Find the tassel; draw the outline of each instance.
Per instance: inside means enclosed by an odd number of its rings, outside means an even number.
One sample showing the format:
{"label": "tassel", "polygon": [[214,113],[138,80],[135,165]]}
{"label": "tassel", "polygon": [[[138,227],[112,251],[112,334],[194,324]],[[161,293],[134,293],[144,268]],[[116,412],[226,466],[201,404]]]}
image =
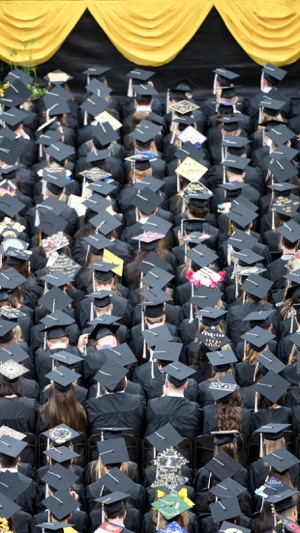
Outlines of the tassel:
{"label": "tassel", "polygon": [[129,80],[127,94],[128,97],[133,97],[133,85],[132,78],[129,78]]}
{"label": "tassel", "polygon": [[167,89],[166,98],[166,114],[170,113],[169,112],[169,105],[170,93],[170,89]]}

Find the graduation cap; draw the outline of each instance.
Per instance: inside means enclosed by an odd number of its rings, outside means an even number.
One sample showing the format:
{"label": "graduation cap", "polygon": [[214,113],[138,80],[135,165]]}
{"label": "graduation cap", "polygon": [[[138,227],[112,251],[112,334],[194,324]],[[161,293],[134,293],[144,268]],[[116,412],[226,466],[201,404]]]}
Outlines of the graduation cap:
{"label": "graduation cap", "polygon": [[60,85],[67,82],[68,81],[69,81],[74,78],[68,74],[60,69],[56,69],[56,70],[50,72],[45,76],[44,77],[45,80],[54,85]]}
{"label": "graduation cap", "polygon": [[267,439],[272,440],[277,440],[283,436],[283,432],[289,428],[291,424],[282,424],[268,423],[255,430],[254,433],[258,433],[262,435]]}
{"label": "graduation cap", "polygon": [[[55,531],[56,532],[60,530],[63,530],[65,526],[65,522],[61,522],[55,521],[57,522],[44,522],[39,524],[35,524],[35,528],[36,527],[43,530]],[[75,525],[68,522],[68,527],[71,527]]]}
{"label": "graduation cap", "polygon": [[196,289],[194,295],[190,300],[191,303],[200,308],[210,307],[214,307],[218,303],[222,296],[222,293],[216,289],[215,289],[202,285]]}
{"label": "graduation cap", "polygon": [[135,69],[130,71],[126,76],[132,79],[143,81],[146,81],[152,77],[155,73],[154,71],[150,71],[141,69],[137,67]]}
{"label": "graduation cap", "polygon": [[277,115],[285,103],[283,100],[278,100],[265,95],[263,99],[263,100],[258,103],[258,107],[262,108],[266,111],[268,115],[272,116],[272,117]]}
{"label": "graduation cap", "polygon": [[207,356],[211,364],[214,368],[219,367],[225,365],[229,365],[238,361],[234,353],[231,349],[226,349],[224,350],[216,351],[207,353]]}
{"label": "graduation cap", "polygon": [[270,81],[272,83],[279,81],[282,81],[286,74],[288,72],[270,63],[267,63],[262,69],[263,76],[264,76],[266,80]]}
{"label": "graduation cap", "polygon": [[204,324],[208,326],[212,326],[220,323],[220,322],[226,313],[227,311],[213,307],[208,307],[208,306],[203,308],[199,311],[196,314]]}
{"label": "graduation cap", "polygon": [[251,533],[251,529],[246,528],[239,525],[234,524],[230,522],[224,521],[222,524],[220,530],[219,528],[219,533]]}
{"label": "graduation cap", "polygon": [[234,72],[227,69],[222,68],[218,68],[213,70],[217,78],[217,79],[221,85],[229,85],[236,79],[241,76]]}
{"label": "graduation cap", "polygon": [[[3,343],[10,342],[13,338],[13,333],[12,331],[16,325],[14,322],[9,322],[11,321],[7,320],[0,319],[0,342]],[[0,369],[1,370],[2,366]]]}
{"label": "graduation cap", "polygon": [[64,188],[65,187],[70,184],[71,180],[67,177],[59,175],[56,175],[48,172],[43,175],[43,181],[44,179],[47,183],[47,189],[54,194],[57,195],[61,194]]}
{"label": "graduation cap", "polygon": [[[28,369],[19,363],[12,359],[8,359],[0,365],[0,373],[4,380],[7,381],[13,382],[17,381],[20,377],[28,372]],[[0,337],[2,343],[4,341],[2,340],[5,335],[3,335],[3,337]],[[11,328],[15,327],[15,324],[13,323]],[[0,322],[2,322],[1,319]]]}
{"label": "graduation cap", "polygon": [[[264,134],[269,138],[278,146],[279,150],[287,147],[283,146],[283,145],[295,137],[295,133],[286,126],[280,123],[274,127],[271,127],[267,129]],[[273,152],[269,155],[273,155],[274,152]]]}
{"label": "graduation cap", "polygon": [[69,222],[56,214],[55,215],[55,210],[51,210],[47,211],[39,211],[36,217],[38,222],[35,226],[46,235],[51,236],[59,232],[63,232]]}
{"label": "graduation cap", "polygon": [[257,218],[258,214],[254,212],[255,211],[249,209],[244,205],[243,204],[239,205],[234,204],[228,213],[225,213],[225,216],[232,220],[232,222],[243,228],[246,228],[253,220]]}
{"label": "graduation cap", "polygon": [[255,347],[259,349],[261,349],[273,339],[275,338],[275,335],[274,335],[270,333],[266,330],[258,326],[256,326],[249,331],[242,335],[241,338],[242,339]]}
{"label": "graduation cap", "polygon": [[93,94],[86,99],[80,107],[83,111],[87,112],[90,116],[96,117],[104,111],[109,107],[109,105],[108,101],[104,98],[95,94]]}
{"label": "graduation cap", "polygon": [[55,339],[60,338],[66,335],[66,327],[74,323],[74,319],[64,313],[60,310],[57,310],[52,313],[39,321],[44,325],[44,330],[47,334],[47,339]]}
{"label": "graduation cap", "polygon": [[102,211],[102,212],[97,214],[97,215],[90,219],[90,223],[99,231],[105,236],[109,234],[115,229],[122,225],[122,223],[115,217],[111,215],[106,211]]}
{"label": "graduation cap", "polygon": [[230,457],[229,455],[222,451],[217,455],[210,460],[204,467],[210,472],[218,479],[222,481],[228,478],[231,478],[238,472],[242,469],[242,465]]}
{"label": "graduation cap", "polygon": [[48,94],[46,94],[43,98],[44,103],[47,110],[47,115],[50,117],[55,117],[59,115],[66,114],[70,113],[70,108],[66,100],[62,98],[58,97],[54,97]]}
{"label": "graduation cap", "polygon": [[228,498],[220,500],[216,502],[209,505],[212,516],[213,522],[217,523],[227,519],[231,519],[237,517],[239,517],[241,513],[241,509],[237,497],[233,497],[229,499]]}
{"label": "graduation cap", "polygon": [[97,235],[90,235],[86,237],[82,238],[86,243],[97,251],[103,250],[106,248],[110,248],[108,247],[113,246],[113,242],[106,238],[104,235],[100,234],[95,234]]}
{"label": "graduation cap", "polygon": [[171,493],[156,501],[151,504],[165,519],[169,520],[177,516],[191,508],[194,504],[189,500],[190,503],[188,503],[175,493]]}
{"label": "graduation cap", "polygon": [[157,345],[158,343],[163,342],[168,342],[173,340],[173,338],[167,326],[163,325],[148,330],[142,331],[142,335],[145,340],[147,345],[151,348]]}
{"label": "graduation cap", "polygon": [[96,66],[92,66],[83,71],[82,74],[84,74],[91,77],[94,76],[102,76],[112,68],[110,67],[98,66],[98,65]]}
{"label": "graduation cap", "polygon": [[[38,144],[45,146],[49,146],[54,143],[55,143],[61,139],[62,135],[62,133],[58,131],[54,130],[49,130],[45,133],[41,132],[36,142]],[[43,173],[43,177],[49,173],[50,175],[50,171],[45,171],[45,173]]]}
{"label": "graduation cap", "polygon": [[108,360],[112,360],[120,365],[125,367],[130,364],[134,364],[136,361],[136,357],[132,351],[129,347],[127,343],[122,344],[117,346],[118,347],[109,348],[101,350],[101,352]]}
{"label": "graduation cap", "polygon": [[69,305],[74,301],[63,291],[57,287],[54,287],[41,297],[38,303],[44,306],[48,311],[52,312],[58,309],[61,310],[65,309]]}
{"label": "graduation cap", "polygon": [[237,174],[242,174],[247,166],[250,162],[251,160],[247,158],[230,155],[228,158],[223,160],[221,164],[227,168],[230,172]]}
{"label": "graduation cap", "polygon": [[161,126],[154,124],[154,123],[144,119],[139,123],[130,135],[134,139],[135,139],[138,145],[142,146],[147,146],[150,142],[152,140],[159,134],[161,130]]}
{"label": "graduation cap", "polygon": [[243,250],[233,252],[232,255],[235,258],[240,262],[241,262],[247,265],[254,265],[259,262],[264,260],[263,256],[260,255],[248,249],[241,249]]}
{"label": "graduation cap", "polygon": [[0,273],[0,285],[1,289],[13,290],[20,286],[20,285],[26,281],[26,278],[17,272],[14,268],[11,267],[6,270],[5,271]]}
{"label": "graduation cap", "polygon": [[55,270],[55,266],[54,265],[54,270],[51,271],[47,274],[41,277],[40,279],[51,285],[55,287],[61,287],[67,284],[71,281],[69,274],[58,271]]}
{"label": "graduation cap", "polygon": [[215,401],[217,401],[239,390],[241,388],[237,384],[234,378],[231,374],[227,374],[215,380],[210,381],[208,388],[213,397]]}
{"label": "graduation cap", "polygon": [[162,218],[158,216],[153,214],[154,215],[150,215],[148,219],[143,223],[143,228],[145,228],[145,231],[153,231],[166,235],[172,226],[172,223],[169,222]]}
{"label": "graduation cap", "polygon": [[189,377],[193,375],[196,371],[190,367],[181,363],[178,361],[174,361],[163,368],[164,373],[167,374],[168,381],[174,386],[179,387],[183,385]]}
{"label": "graduation cap", "polygon": [[[29,486],[31,484],[31,480],[24,476],[22,478],[16,475],[8,470],[0,472],[0,493],[5,495],[8,498],[12,500],[16,500]],[[1,511],[0,513],[2,518]]]}
{"label": "graduation cap", "polygon": [[218,258],[217,254],[215,252],[208,248],[204,245],[200,243],[195,247],[187,252],[187,257],[189,258],[200,267],[203,268],[216,261]]}
{"label": "graduation cap", "polygon": [[24,148],[21,144],[17,143],[16,143],[12,140],[6,137],[1,141],[0,146],[0,160],[3,161],[9,165],[14,165],[19,158]]}
{"label": "graduation cap", "polygon": [[169,342],[160,342],[156,344],[156,345],[153,351],[153,357],[161,362],[177,362],[181,353],[183,345],[179,343]]}
{"label": "graduation cap", "polygon": [[116,513],[122,510],[124,506],[124,501],[127,497],[128,499],[128,494],[124,492],[116,491],[114,492],[106,495],[95,499],[95,502],[96,501],[104,505],[104,512],[108,514],[111,514]]}
{"label": "graduation cap", "polygon": [[3,122],[13,127],[25,120],[26,116],[27,118],[27,113],[24,111],[16,107],[11,107],[10,109],[4,112],[3,111],[2,118]]}
{"label": "graduation cap", "polygon": [[82,357],[78,356],[71,352],[65,351],[67,350],[63,350],[61,351],[56,351],[49,354],[49,357],[54,360],[65,365],[71,366],[82,360]]}
{"label": "graduation cap", "polygon": [[220,331],[216,328],[210,327],[200,332],[202,333],[196,334],[196,337],[200,339],[202,343],[212,351],[214,350],[218,350],[224,346],[230,343],[230,339],[227,337]]}
{"label": "graduation cap", "polygon": [[3,363],[9,360],[12,360],[18,363],[20,363],[29,358],[29,355],[18,343],[14,342],[15,343],[11,343],[3,348],[0,349],[0,361]]}
{"label": "graduation cap", "polygon": [[49,155],[56,161],[61,162],[67,159],[71,156],[74,155],[75,151],[74,147],[68,145],[59,141],[56,142],[47,147],[45,151],[47,155]]}
{"label": "graduation cap", "polygon": [[94,263],[88,267],[94,271],[95,277],[98,280],[103,281],[107,281],[113,278],[113,270],[117,265],[112,263],[104,262],[103,261],[98,263]]}
{"label": "graduation cap", "polygon": [[110,391],[114,391],[120,383],[125,377],[128,371],[124,367],[117,363],[110,361],[106,361],[98,372],[95,376],[95,380],[99,382],[100,384],[104,386]]}
{"label": "graduation cap", "polygon": [[[174,275],[169,273],[162,269],[157,267],[153,267],[155,268],[151,268],[143,278],[143,283],[147,285],[156,289],[161,289],[169,284],[169,283],[174,277]],[[167,301],[167,297],[166,295],[166,299]]]}
{"label": "graduation cap", "polygon": [[300,238],[300,225],[293,220],[292,219],[282,224],[278,229],[277,227],[277,232],[281,235],[288,241],[293,244],[297,242]]}
{"label": "graduation cap", "polygon": [[147,439],[158,452],[160,453],[168,448],[177,446],[183,440],[182,436],[178,433],[170,423],[167,423],[152,434],[146,437]]}
{"label": "graduation cap", "polygon": [[105,197],[110,195],[117,187],[116,183],[111,182],[107,183],[108,182],[99,181],[92,183],[88,184],[88,188],[93,191]]}
{"label": "graduation cap", "polygon": [[62,520],[70,515],[78,507],[78,503],[73,496],[71,496],[66,490],[60,489],[62,490],[57,491],[49,496],[50,497],[45,498],[42,502],[46,509],[48,509],[53,517],[57,520]]}
{"label": "graduation cap", "polygon": [[93,78],[86,86],[86,90],[90,93],[94,94],[98,97],[105,98],[112,92],[112,89],[105,84],[95,78]]}
{"label": "graduation cap", "polygon": [[64,444],[69,441],[79,436],[79,433],[71,428],[65,424],[59,424],[59,425],[44,432],[41,434],[43,435],[51,440],[56,444],[60,444],[58,445]]}
{"label": "graduation cap", "polygon": [[31,83],[32,83],[33,80],[31,76],[22,70],[18,68],[15,68],[9,72],[5,78],[5,82],[6,81],[13,83],[17,80],[26,86]]}
{"label": "graduation cap", "polygon": [[256,322],[263,322],[269,318],[272,313],[274,313],[274,309],[269,309],[267,310],[262,310],[256,311],[249,313],[245,318],[244,316],[243,321]]}
{"label": "graduation cap", "polygon": [[96,292],[95,292],[85,296],[87,298],[94,300],[94,304],[96,307],[103,308],[108,306],[111,302],[112,291],[104,290]]}
{"label": "graduation cap", "polygon": [[97,151],[95,150],[89,152],[86,157],[86,161],[89,163],[94,163],[100,161],[105,161],[109,156],[110,158],[110,151],[107,147],[106,149],[98,150]]}
{"label": "graduation cap", "polygon": [[70,369],[65,366],[60,365],[52,370],[51,372],[45,375],[46,378],[54,382],[56,388],[62,392],[68,390],[73,382],[77,380],[81,377],[78,373]]}
{"label": "graduation cap", "polygon": [[61,447],[56,447],[50,448],[50,449],[43,452],[46,456],[53,460],[57,463],[61,463],[70,461],[79,457],[81,456],[73,450],[69,448],[64,446],[59,446]]}
{"label": "graduation cap", "polygon": [[281,160],[279,159],[285,158],[289,161],[291,162],[298,155],[299,151],[293,148],[283,145],[279,145],[281,146],[277,146],[275,150],[269,154],[268,158],[272,159]]}
{"label": "graduation cap", "polygon": [[130,494],[130,489],[134,488],[134,483],[128,476],[121,472],[119,468],[115,467],[108,472],[99,479],[103,484],[110,492],[121,491]]}
{"label": "graduation cap", "polygon": [[134,84],[133,87],[134,90],[138,96],[149,96],[153,97],[154,96],[158,96],[159,94],[155,88],[151,85],[145,84]]}
{"label": "graduation cap", "polygon": [[229,237],[228,242],[228,243],[232,245],[232,247],[238,250],[242,250],[246,249],[251,250],[256,243],[257,243],[258,239],[238,229]]}
{"label": "graduation cap", "polygon": [[42,476],[41,480],[56,490],[67,490],[78,480],[78,476],[66,468],[59,464],[57,464],[51,468]]}
{"label": "graduation cap", "polygon": [[188,155],[183,161],[176,169],[176,173],[191,182],[197,182],[205,175],[208,170],[208,168],[193,158]]}
{"label": "graduation cap", "polygon": [[1,435],[0,440],[0,454],[3,455],[10,457],[15,458],[19,457],[21,453],[25,448],[27,446],[27,442],[22,440],[20,440],[8,435]]}
{"label": "graduation cap", "polygon": [[296,200],[290,197],[289,198],[285,197],[277,197],[275,204],[274,202],[272,208],[278,215],[281,215],[287,218],[291,218],[294,216],[298,209],[300,202],[299,200]]}
{"label": "graduation cap", "polygon": [[22,510],[20,506],[14,503],[11,499],[7,498],[4,494],[0,493],[0,510],[1,518],[9,519],[19,511]]}
{"label": "graduation cap", "polygon": [[97,443],[99,455],[99,457],[104,465],[111,465],[129,461],[129,456],[125,440],[124,438],[116,438],[111,440],[98,441]]}
{"label": "graduation cap", "polygon": [[268,293],[272,286],[273,282],[261,276],[255,274],[251,274],[242,285],[242,290],[251,295],[257,298],[261,299]]}
{"label": "graduation cap", "polygon": [[281,473],[291,468],[297,464],[299,464],[300,460],[284,448],[281,448],[263,457],[264,460],[280,473]]}
{"label": "graduation cap", "polygon": [[244,121],[243,117],[239,115],[235,115],[231,117],[223,116],[222,116],[216,120],[222,122],[224,131],[230,132],[235,131],[239,129],[239,124]]}
{"label": "graduation cap", "polygon": [[115,335],[120,326],[121,325],[117,323],[118,317],[111,315],[104,314],[92,321],[91,324],[95,327],[89,335],[89,339],[96,339],[96,340],[106,337],[104,336]]}
{"label": "graduation cap", "polygon": [[284,157],[279,160],[275,159],[269,163],[268,168],[273,175],[279,183],[285,182],[294,177],[297,176],[297,168],[286,158]]}
{"label": "graduation cap", "polygon": [[70,99],[74,97],[74,96],[70,91],[65,89],[61,86],[58,85],[50,91],[47,92],[45,96],[54,99],[58,99],[56,98],[62,99],[65,101],[69,101]]}
{"label": "graduation cap", "polygon": [[283,378],[273,371],[269,370],[265,376],[256,384],[256,390],[261,394],[275,404],[279,399],[287,390],[290,386],[290,384],[287,380]]}
{"label": "graduation cap", "polygon": [[153,252],[149,252],[141,263],[140,268],[144,275],[155,267],[157,267],[170,273],[172,270],[169,263],[166,261],[162,259],[156,254]]}
{"label": "graduation cap", "polygon": [[104,147],[110,145],[111,143],[119,138],[119,135],[117,131],[113,129],[111,125],[107,123],[106,124],[100,123],[99,123],[95,126],[93,126],[93,134],[102,147]]}
{"label": "graduation cap", "polygon": [[99,214],[99,213],[104,212],[109,206],[110,208],[111,202],[107,200],[100,195],[98,194],[93,194],[88,198],[82,203],[86,206],[86,207]]}

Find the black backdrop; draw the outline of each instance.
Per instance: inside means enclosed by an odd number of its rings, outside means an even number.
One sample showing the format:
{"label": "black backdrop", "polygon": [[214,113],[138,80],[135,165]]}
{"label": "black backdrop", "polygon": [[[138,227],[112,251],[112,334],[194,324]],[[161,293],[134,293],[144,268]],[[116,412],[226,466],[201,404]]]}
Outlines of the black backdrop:
{"label": "black backdrop", "polygon": [[[206,98],[211,92],[213,78],[212,69],[216,67],[225,67],[235,71],[241,75],[239,93],[243,95],[256,91],[259,85],[260,73],[260,66],[253,62],[230,34],[217,11],[213,8],[204,22],[192,39],[173,61],[162,67],[153,68],[148,66],[148,70],[155,70],[156,74],[153,78],[156,89],[163,93],[174,81],[186,75],[200,87],[196,94],[201,98]],[[86,78],[82,73],[87,67],[97,65],[109,66],[113,68],[107,75],[109,83],[116,95],[126,95],[127,80],[126,75],[135,65],[123,57],[112,44],[88,11],[86,11],[57,53],[47,62],[39,66],[39,74],[44,76],[47,72],[59,68],[69,73],[75,79],[70,84],[71,90],[77,94],[83,92]],[[280,89],[291,97],[299,98],[300,60],[286,68],[289,73],[281,84]]]}

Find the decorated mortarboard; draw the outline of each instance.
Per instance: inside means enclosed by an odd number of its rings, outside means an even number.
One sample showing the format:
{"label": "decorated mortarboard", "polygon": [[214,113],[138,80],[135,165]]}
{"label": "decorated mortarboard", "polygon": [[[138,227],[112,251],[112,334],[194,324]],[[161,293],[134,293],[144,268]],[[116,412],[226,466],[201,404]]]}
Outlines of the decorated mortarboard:
{"label": "decorated mortarboard", "polygon": [[221,349],[225,345],[230,343],[230,339],[223,334],[222,332],[215,328],[210,327],[204,330],[200,333],[196,335],[201,341],[207,347],[212,351]]}
{"label": "decorated mortarboard", "polygon": [[153,347],[157,344],[161,342],[169,342],[173,340],[173,338],[167,326],[163,325],[148,330],[142,331],[142,335],[145,340],[147,345],[152,348]]}
{"label": "decorated mortarboard", "polygon": [[67,491],[62,489],[53,493],[48,497],[43,500],[42,502],[46,509],[50,511],[52,516],[57,520],[62,520],[71,514],[78,507],[78,503],[74,497],[70,495]]}
{"label": "decorated mortarboard", "polygon": [[19,457],[21,453],[25,448],[27,446],[27,442],[22,440],[20,440],[8,435],[1,435],[0,440],[0,453],[1,455],[5,455],[9,457],[15,458]]}
{"label": "decorated mortarboard", "polygon": [[268,170],[270,171],[279,183],[285,182],[294,177],[297,176],[297,168],[286,158],[284,157],[279,160],[275,160],[270,162],[268,166]]}
{"label": "decorated mortarboard", "polygon": [[291,197],[292,195],[288,197],[284,196],[280,196],[276,197],[276,201],[272,204],[272,206],[271,210],[273,210],[279,215],[280,215],[284,216],[288,218],[292,218],[294,216],[298,209],[300,202],[297,197],[295,198]]}
{"label": "decorated mortarboard", "polygon": [[299,464],[300,460],[284,448],[281,448],[263,457],[263,460],[269,464],[276,470],[281,473],[289,469],[298,464]]}
{"label": "decorated mortarboard", "polygon": [[184,160],[176,169],[176,173],[191,182],[200,180],[203,175],[207,172],[208,168],[199,162],[191,158],[193,157],[187,156]]}
{"label": "decorated mortarboard", "polygon": [[[143,284],[145,284],[152,288],[159,289],[161,289],[169,284],[169,283],[174,277],[174,275],[169,273],[162,269],[157,267],[153,267],[155,268],[151,268],[143,278]],[[167,296],[166,299],[167,301]]]}
{"label": "decorated mortarboard", "polygon": [[276,66],[270,63],[268,63],[262,68],[262,72],[265,78],[270,80],[274,79],[281,82],[286,75],[287,71]]}
{"label": "decorated mortarboard", "polygon": [[47,81],[52,84],[56,85],[60,85],[67,82],[68,81],[69,81],[74,78],[68,74],[60,69],[57,69],[49,73],[43,78]]}
{"label": "decorated mortarboard", "polygon": [[217,455],[210,460],[204,467],[211,472],[215,477],[221,481],[228,478],[231,478],[238,472],[242,469],[242,465],[233,459],[226,453],[222,451]]}
{"label": "decorated mortarboard", "polygon": [[71,385],[74,381],[78,380],[82,376],[76,372],[66,367],[67,366],[60,365],[52,370],[52,371],[44,376],[48,379],[52,380],[59,390],[68,390]]}
{"label": "decorated mortarboard", "polygon": [[210,510],[212,517],[214,523],[218,523],[223,520],[235,518],[240,516],[241,510],[238,499],[235,497],[229,499],[228,498],[220,500],[216,502],[209,505]]}
{"label": "decorated mortarboard", "polygon": [[156,360],[163,361],[169,361],[171,362],[178,361],[183,346],[181,343],[167,342],[162,342],[164,341],[157,343],[153,351],[153,356]]}
{"label": "decorated mortarboard", "polygon": [[0,361],[3,363],[7,361],[12,360],[16,362],[16,363],[20,363],[29,358],[29,355],[18,343],[14,342],[15,343],[11,343],[3,348],[0,349]]}
{"label": "decorated mortarboard", "polygon": [[111,177],[110,173],[97,167],[93,167],[91,168],[83,171],[78,174],[82,175],[85,179],[92,181],[93,182]]}
{"label": "decorated mortarboard", "polygon": [[122,127],[122,123],[119,121],[107,111],[103,111],[103,112],[96,116],[95,119],[97,121],[102,123],[106,123],[110,124],[113,128],[115,130],[117,130],[121,128]]}
{"label": "decorated mortarboard", "polygon": [[279,399],[287,390],[290,386],[290,383],[285,379],[280,376],[275,372],[270,369],[265,376],[257,383],[255,387],[257,391],[272,402],[276,403]]}
{"label": "decorated mortarboard", "polygon": [[189,503],[188,503],[175,493],[171,493],[156,501],[151,504],[165,519],[169,520],[177,516],[191,508],[194,504],[188,499]]}
{"label": "decorated mortarboard", "polygon": [[202,268],[203,268],[216,261],[218,258],[217,254],[215,252],[208,248],[204,245],[200,243],[195,247],[187,252],[187,257],[193,261],[195,263]]}
{"label": "decorated mortarboard", "polygon": [[213,397],[215,401],[217,401],[239,390],[241,388],[237,384],[234,378],[230,373],[220,378],[210,381],[208,388]]}
{"label": "decorated mortarboard", "polygon": [[21,510],[21,507],[14,502],[3,494],[0,494],[0,510],[1,518],[8,519],[12,517],[14,515],[19,511]]}
{"label": "decorated mortarboard", "polygon": [[246,280],[242,285],[241,289],[247,293],[260,299],[262,299],[268,293],[272,286],[273,282],[261,276],[254,274],[250,274]]}
{"label": "decorated mortarboard", "polygon": [[297,242],[300,238],[300,226],[298,223],[291,219],[280,226],[276,231],[292,244]]}
{"label": "decorated mortarboard", "polygon": [[248,265],[255,265],[255,264],[264,260],[263,256],[260,255],[248,249],[242,249],[238,251],[233,251],[232,256],[240,262],[245,264]]}
{"label": "decorated mortarboard", "polygon": [[[171,105],[170,104],[170,109],[181,115],[184,115],[192,112],[199,108],[199,106],[192,101],[191,101],[187,99],[183,99],[181,100]],[[172,90],[173,93],[177,92],[175,91],[177,90]]]}
{"label": "decorated mortarboard", "polygon": [[129,456],[128,451],[126,446],[126,442],[124,438],[116,438],[112,440],[97,441],[99,457],[104,465],[111,465],[129,461]]}
{"label": "decorated mortarboard", "polygon": [[207,353],[207,356],[212,366],[215,367],[224,365],[228,365],[237,362],[237,359],[234,353],[231,349],[227,349],[223,350],[217,351]]}
{"label": "decorated mortarboard", "polygon": [[64,444],[79,436],[79,433],[71,428],[65,424],[61,424],[59,425],[54,427],[42,433],[42,435],[43,435],[48,438],[56,444],[60,444],[58,445]]}
{"label": "decorated mortarboard", "polygon": [[117,363],[107,360],[96,374],[94,379],[104,386],[110,391],[114,391],[119,384],[125,377],[128,371],[124,367]]}
{"label": "decorated mortarboard", "polygon": [[78,480],[78,476],[66,468],[60,465],[61,464],[57,464],[51,468],[42,476],[41,480],[56,490],[67,490]]}
{"label": "decorated mortarboard", "polygon": [[146,250],[153,249],[155,249],[156,243],[155,245],[156,242],[164,237],[165,236],[161,233],[156,232],[152,231],[144,231],[144,232],[140,234],[133,237],[132,236],[132,240],[138,241],[141,247],[142,247]]}
{"label": "decorated mortarboard", "polygon": [[[19,363],[18,363],[13,359],[8,359],[0,365],[0,373],[2,377],[5,381],[9,381],[13,382],[28,372],[28,369]],[[14,323],[10,325],[13,327],[16,325]],[[0,320],[1,323],[3,321],[1,320]],[[2,336],[2,331],[1,334]]]}
{"label": "decorated mortarboard", "polygon": [[[202,133],[197,130],[191,125],[188,125],[180,134],[178,137],[180,141],[184,143],[189,142],[197,146],[197,147],[202,145],[207,139]],[[186,121],[187,123],[187,119],[184,115],[179,118],[174,118],[174,122],[180,121],[181,124],[185,122]],[[195,121],[195,118],[191,117],[188,119],[192,121],[192,125]]]}
{"label": "decorated mortarboard", "polygon": [[2,307],[4,308],[0,308],[0,316],[1,316],[8,320],[15,320],[21,318],[23,318],[27,315],[18,309],[10,307],[6,308]]}
{"label": "decorated mortarboard", "polygon": [[111,215],[106,211],[101,212],[97,214],[97,215],[90,219],[90,223],[99,231],[105,236],[112,232],[115,229],[122,225],[122,223],[115,217]]}
{"label": "decorated mortarboard", "polygon": [[138,124],[130,135],[138,143],[145,146],[149,144],[151,140],[152,140],[159,134],[161,130],[161,126],[154,124],[154,123],[144,119]]}
{"label": "decorated mortarboard", "polygon": [[56,447],[50,448],[50,449],[43,452],[46,456],[53,460],[57,463],[61,463],[65,462],[70,461],[79,457],[81,456],[73,450],[65,446],[59,446],[61,447]]}
{"label": "decorated mortarboard", "polygon": [[[164,373],[167,374],[169,381],[170,381],[174,384],[178,382],[185,381],[196,372],[194,369],[178,361],[174,361],[163,368]],[[173,383],[173,380],[175,380],[175,383]],[[172,378],[174,379],[170,379],[170,377]]]}
{"label": "decorated mortarboard", "polygon": [[71,146],[61,142],[62,141],[57,141],[46,148],[45,152],[55,160],[59,162],[61,162],[67,159],[71,156],[74,155],[75,151],[74,147]]}

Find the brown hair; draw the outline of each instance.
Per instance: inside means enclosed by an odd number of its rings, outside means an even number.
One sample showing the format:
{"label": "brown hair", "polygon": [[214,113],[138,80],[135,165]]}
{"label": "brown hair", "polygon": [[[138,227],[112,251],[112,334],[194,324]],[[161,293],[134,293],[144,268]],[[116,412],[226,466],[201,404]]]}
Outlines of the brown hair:
{"label": "brown hair", "polygon": [[1,377],[0,380],[0,398],[1,398],[14,395],[20,397],[24,397],[22,384],[19,378],[17,381],[8,381]]}
{"label": "brown hair", "polygon": [[48,410],[49,416],[49,427],[51,428],[63,423],[69,426],[73,429],[79,432],[85,432],[87,424],[87,415],[83,406],[77,401],[75,393],[74,386],[72,385],[65,391],[60,391],[52,384],[49,388],[49,397],[47,402],[39,408],[39,415],[42,419]]}
{"label": "brown hair", "polygon": [[217,402],[217,412],[216,416],[218,429],[221,431],[226,431],[237,430],[242,435],[242,400],[241,395],[239,391],[236,391],[231,394],[223,398]]}

